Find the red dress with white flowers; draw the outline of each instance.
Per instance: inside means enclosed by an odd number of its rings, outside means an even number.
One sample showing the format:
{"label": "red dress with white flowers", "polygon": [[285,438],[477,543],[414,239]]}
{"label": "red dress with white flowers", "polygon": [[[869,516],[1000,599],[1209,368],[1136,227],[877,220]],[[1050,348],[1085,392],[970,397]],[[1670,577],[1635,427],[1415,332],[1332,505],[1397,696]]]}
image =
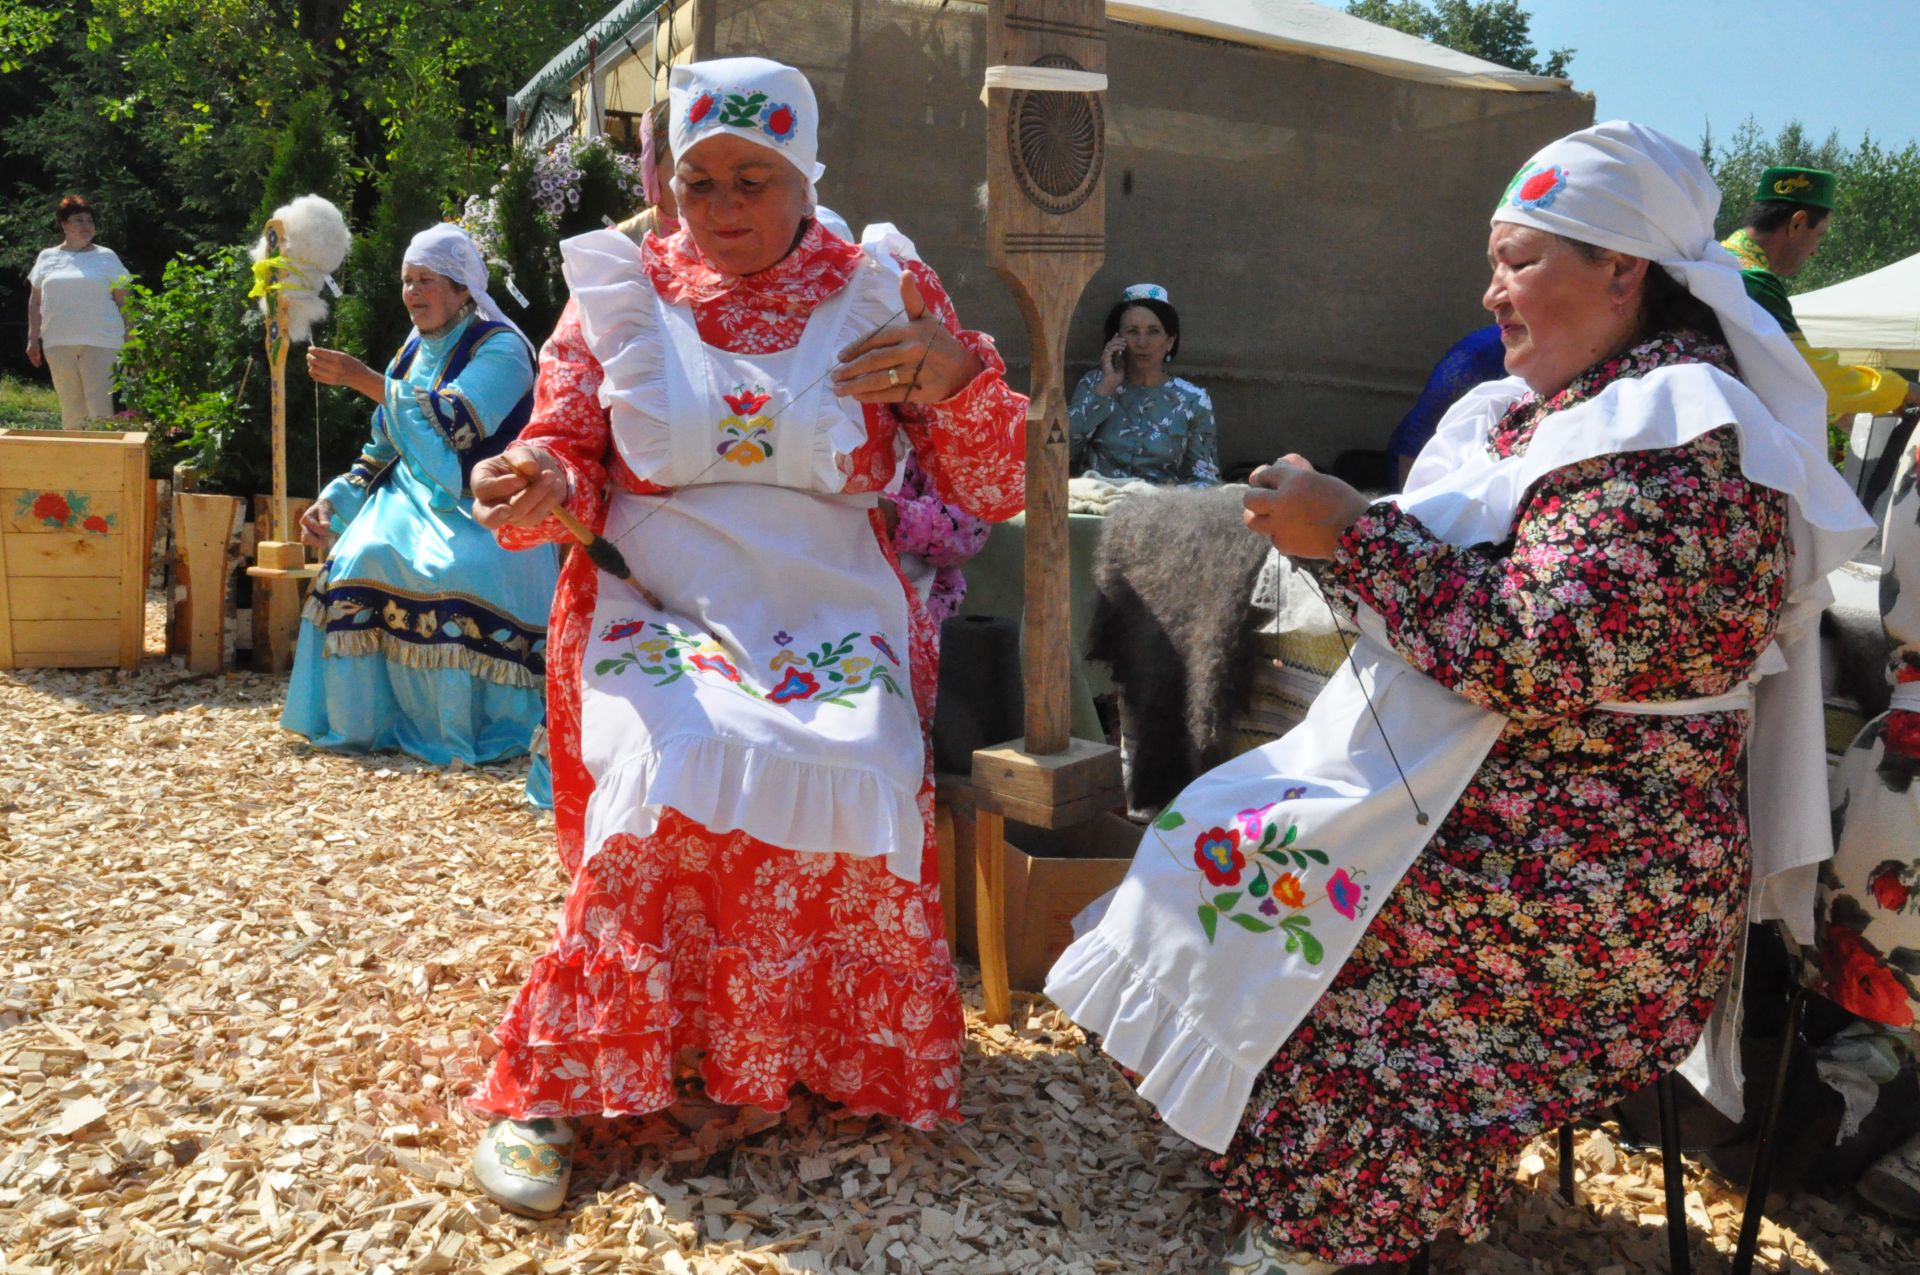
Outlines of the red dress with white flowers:
{"label": "red dress with white flowers", "polygon": [[[484,1113],[516,1117],[651,1113],[673,1103],[676,1059],[697,1052],[707,1092],[718,1101],[780,1109],[796,1082],[861,1112],[884,1112],[922,1129],[958,1117],[958,1072],[965,1026],[939,902],[930,764],[919,796],[926,850],[919,882],[903,880],[879,858],[794,853],[737,833],[716,833],[670,809],[647,837],[617,835],[586,856],[585,813],[593,782],[581,753],[581,664],[597,599],[598,573],[576,548],[563,569],[549,628],[548,708],[558,848],[574,879],[553,944],[535,965],[498,1032],[502,1049],[471,1105]],[[846,491],[879,491],[894,474],[896,434],[903,433],[943,499],[983,519],[1003,520],[1023,507],[1025,398],[1010,389],[990,337],[960,330],[948,298],[931,269],[908,262],[928,307],[986,366],[979,376],[942,404],[866,408],[867,443],[853,455]],[[644,241],[641,256],[651,282],[668,304],[691,304],[704,343],[737,354],[792,349],[813,310],[850,281],[863,253],[813,225],[789,257],[755,276],[728,276],[707,266],[687,233]],[[597,399],[603,377],[571,302],[542,352],[533,418],[520,440],[550,452],[569,475],[569,511],[596,530],[603,526],[609,482],[642,493],[660,490],[634,477],[613,451],[608,415]],[[915,592],[902,581],[909,611],[911,688],[924,730],[931,721],[937,672],[936,632]],[[559,522],[499,533],[510,549],[569,538]],[[878,512],[869,518],[877,541],[894,558]]]}

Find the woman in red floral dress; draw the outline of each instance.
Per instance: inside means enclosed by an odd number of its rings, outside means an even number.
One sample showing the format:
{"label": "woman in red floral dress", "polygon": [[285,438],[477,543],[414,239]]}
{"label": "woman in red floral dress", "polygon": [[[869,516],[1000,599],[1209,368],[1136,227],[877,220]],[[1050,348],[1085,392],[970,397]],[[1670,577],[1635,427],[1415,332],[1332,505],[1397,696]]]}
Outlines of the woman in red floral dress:
{"label": "woman in red floral dress", "polygon": [[[1732,966],[1750,882],[1778,871],[1775,843],[1750,838],[1742,756],[1770,783],[1777,742],[1814,763],[1802,803],[1819,840],[1817,671],[1803,625],[1827,571],[1866,536],[1867,521],[1825,464],[1817,389],[1710,239],[1717,192],[1696,155],[1650,130],[1614,122],[1546,148],[1513,181],[1493,216],[1485,305],[1500,323],[1510,378],[1469,392],[1415,464],[1406,495],[1377,505],[1294,456],[1254,474],[1246,521],[1287,554],[1329,560],[1323,580],[1360,624],[1353,692],[1333,683],[1295,734],[1195,782],[1149,833],[1179,854],[1143,853],[1100,924],[1056,966],[1047,990],[1135,1073],[1168,1120],[1220,1154],[1212,1167],[1248,1224],[1224,1258],[1225,1275],[1308,1275],[1408,1259],[1443,1230],[1482,1237],[1509,1193],[1518,1152],[1535,1135],[1644,1086],[1690,1054]],[[1780,729],[1769,684],[1753,695],[1748,678],[1774,671],[1816,711]],[[1205,877],[1198,925],[1177,881]],[[1810,896],[1790,910],[1810,926]]]}
{"label": "woman in red floral dress", "polygon": [[938,903],[928,736],[936,677],[936,635],[915,592],[901,580],[876,502],[909,448],[944,500],[993,521],[1022,507],[1025,399],[1008,388],[990,338],[960,329],[939,280],[920,262],[878,261],[813,222],[814,97],[799,72],[757,58],[676,67],[670,90],[680,232],[634,244],[610,231],[566,244],[572,299],[542,354],[534,414],[518,448],[474,483],[481,516],[511,548],[567,538],[551,511],[560,505],[616,543],[665,609],[647,607],[575,550],[562,575],[551,624],[549,712],[559,850],[574,879],[552,947],[537,962],[498,1033],[502,1049],[472,1106],[496,1118],[475,1157],[481,1185],[512,1208],[543,1214],[564,1202],[573,1116],[653,1113],[675,1102],[676,1068],[694,1056],[711,1099],[780,1110],[797,1083],[860,1112],[883,1112],[923,1130],[956,1118],[964,1020]]}

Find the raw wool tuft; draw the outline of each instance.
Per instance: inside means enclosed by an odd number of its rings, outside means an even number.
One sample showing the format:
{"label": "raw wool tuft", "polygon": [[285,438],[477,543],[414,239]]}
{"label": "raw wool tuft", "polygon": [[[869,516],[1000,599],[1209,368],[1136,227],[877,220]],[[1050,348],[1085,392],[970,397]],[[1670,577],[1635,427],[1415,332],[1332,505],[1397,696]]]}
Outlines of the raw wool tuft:
{"label": "raw wool tuft", "polygon": [[[330,275],[343,264],[352,238],[341,211],[327,199],[312,194],[301,196],[275,210],[273,217],[281,221],[284,232],[283,254],[292,262],[293,270],[285,280],[284,294],[288,303],[288,335],[293,342],[307,342],[313,325],[326,317],[330,308],[319,292]],[[264,233],[251,250],[250,257],[256,264],[267,256]],[[262,313],[268,312],[270,298],[261,299]]]}

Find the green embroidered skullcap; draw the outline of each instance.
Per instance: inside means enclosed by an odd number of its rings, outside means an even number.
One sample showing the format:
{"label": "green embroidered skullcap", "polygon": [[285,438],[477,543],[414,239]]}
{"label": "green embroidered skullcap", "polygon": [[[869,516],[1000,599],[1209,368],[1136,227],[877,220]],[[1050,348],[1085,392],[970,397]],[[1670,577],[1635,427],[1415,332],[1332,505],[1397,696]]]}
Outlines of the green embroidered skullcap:
{"label": "green embroidered skullcap", "polygon": [[1795,203],[1829,210],[1833,209],[1836,179],[1833,173],[1819,169],[1785,166],[1770,166],[1764,170],[1759,180],[1755,196],[1756,201],[1765,202],[1779,201]]}

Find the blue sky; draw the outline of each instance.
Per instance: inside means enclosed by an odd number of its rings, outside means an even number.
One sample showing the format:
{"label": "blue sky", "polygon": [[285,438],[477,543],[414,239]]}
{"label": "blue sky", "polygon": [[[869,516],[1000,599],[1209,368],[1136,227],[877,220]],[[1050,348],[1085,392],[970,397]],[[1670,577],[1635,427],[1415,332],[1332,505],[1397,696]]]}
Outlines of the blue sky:
{"label": "blue sky", "polygon": [[1538,49],[1575,48],[1570,72],[1577,88],[1596,95],[1596,119],[1626,118],[1652,126],[1696,146],[1709,119],[1716,138],[1725,138],[1750,114],[1769,135],[1795,117],[1819,138],[1836,128],[1843,143],[1853,146],[1868,129],[1880,142],[1898,146],[1920,137],[1920,0],[1521,0],[1533,17],[1531,33]]}

